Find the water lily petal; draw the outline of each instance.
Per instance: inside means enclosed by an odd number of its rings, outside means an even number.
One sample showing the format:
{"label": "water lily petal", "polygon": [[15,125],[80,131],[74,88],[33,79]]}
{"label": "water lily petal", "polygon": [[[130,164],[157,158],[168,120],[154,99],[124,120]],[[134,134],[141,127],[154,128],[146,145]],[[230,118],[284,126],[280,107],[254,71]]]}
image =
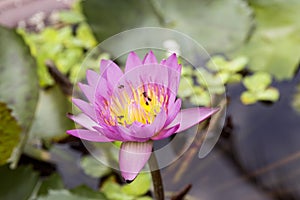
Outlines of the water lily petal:
{"label": "water lily petal", "polygon": [[[135,137],[136,133],[132,130],[126,127],[122,126],[117,126],[116,129],[116,131],[122,139],[120,140],[123,141],[131,141],[142,142],[146,142],[148,139],[149,141],[149,137]],[[146,132],[147,132],[146,128],[145,130],[142,130]],[[138,122],[134,122],[133,124],[134,124]]]}
{"label": "water lily petal", "polygon": [[176,94],[177,88],[178,88],[178,84],[180,84],[173,80],[177,80],[180,75],[177,71],[168,67],[158,64],[147,64],[133,69],[124,74],[124,75],[119,81],[119,85],[122,85],[122,89],[118,89],[121,93],[125,88],[126,92],[129,96],[133,96],[135,94],[132,94],[132,89],[137,89],[148,84],[155,84],[162,88],[163,86],[165,91],[171,91],[168,93]]}
{"label": "water lily petal", "polygon": [[136,67],[141,66],[142,64],[142,62],[138,56],[135,52],[130,52],[126,61],[125,69],[125,73],[135,68]]}
{"label": "water lily petal", "polygon": [[158,63],[156,58],[153,52],[152,51],[148,51],[150,52],[146,54],[142,62],[144,64],[157,64]]}
{"label": "water lily petal", "polygon": [[119,68],[119,66],[111,60],[102,59],[100,63],[100,76],[103,76],[104,72],[109,68]]}
{"label": "water lily petal", "polygon": [[83,113],[81,113],[77,115],[68,114],[67,116],[75,122],[82,126],[83,127],[93,131],[94,131],[96,130],[92,127],[99,126],[98,124],[85,114]]}
{"label": "water lily petal", "polygon": [[81,90],[87,98],[89,101],[89,102],[93,103],[94,101],[95,93],[95,89],[92,87],[88,85],[80,83],[78,83],[78,85]]}
{"label": "water lily petal", "polygon": [[178,114],[181,108],[182,101],[180,100],[182,99],[178,99],[174,102],[176,103],[169,103],[169,106],[168,111],[169,109],[168,117],[166,121],[165,126],[168,126],[175,118]]}
{"label": "water lily petal", "polygon": [[90,104],[80,99],[73,98],[72,101],[80,110],[92,119],[92,120],[97,121],[96,113],[95,112],[94,107]]}
{"label": "water lily petal", "polygon": [[142,169],[145,165],[149,159],[152,153],[153,141],[149,140],[151,141],[143,142],[123,142],[119,153],[119,160],[120,170],[123,178],[127,181],[131,181],[135,179],[137,175]]}
{"label": "water lily petal", "polygon": [[130,140],[126,140],[119,134],[118,133],[113,127],[106,127],[94,126],[93,129],[94,129],[101,133],[108,138],[114,141],[133,141],[132,139]]}
{"label": "water lily petal", "polygon": [[140,139],[137,141],[146,141],[150,139],[155,133],[160,132],[163,128],[165,124],[167,117],[167,116],[166,112],[162,109],[160,113],[158,113],[156,117],[152,123],[150,124],[143,124],[139,122],[135,122],[131,124],[129,128],[130,132],[129,134],[132,134],[133,137]]}
{"label": "water lily petal", "polygon": [[173,134],[175,134],[180,126],[180,124],[178,124],[174,126],[163,130],[159,133],[150,139],[155,140],[160,140],[168,137],[172,135]]}
{"label": "water lily petal", "polygon": [[108,85],[112,88],[110,88],[111,90],[116,89],[119,79],[123,76],[123,71],[116,65],[111,65],[111,66],[107,68],[105,72],[102,74],[106,76],[106,79],[109,84]]}
{"label": "water lily petal", "polygon": [[72,130],[67,130],[66,132],[69,134],[82,139],[95,142],[108,142],[113,141],[105,136],[101,133],[97,131],[94,131],[82,129],[74,129]]}
{"label": "water lily petal", "polygon": [[102,60],[101,63],[100,71],[101,75],[97,83],[96,90],[96,100],[99,104],[99,98],[104,97],[102,98],[109,99],[117,87],[117,85],[119,80],[123,75],[123,73],[119,66],[114,63],[113,61],[109,60]]}
{"label": "water lily petal", "polygon": [[180,72],[181,68],[181,66],[178,62],[178,59],[175,53],[173,53],[173,54],[166,59],[167,60],[162,60],[161,63],[163,65],[165,65],[176,70]]}
{"label": "water lily petal", "polygon": [[99,78],[100,77],[95,71],[91,70],[87,70],[86,75],[87,81],[90,86],[96,86]]}
{"label": "water lily petal", "polygon": [[220,109],[216,108],[211,108],[199,107],[195,107],[197,108],[192,108],[181,110],[173,121],[167,128],[171,127],[179,123],[180,125],[180,126],[176,132],[180,132],[185,130],[193,126],[194,125],[199,123],[206,119],[215,113]]}

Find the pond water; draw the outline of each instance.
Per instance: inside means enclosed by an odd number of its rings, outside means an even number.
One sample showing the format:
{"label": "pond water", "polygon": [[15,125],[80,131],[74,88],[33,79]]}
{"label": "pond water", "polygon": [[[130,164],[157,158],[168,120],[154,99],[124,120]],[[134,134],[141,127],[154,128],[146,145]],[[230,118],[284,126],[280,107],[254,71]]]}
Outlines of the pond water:
{"label": "pond water", "polygon": [[[244,89],[241,84],[230,86],[228,88],[229,104],[227,108],[227,127],[225,127],[218,143],[212,152],[205,159],[200,159],[195,156],[192,160],[189,166],[178,180],[174,178],[180,169],[178,166],[165,169],[164,173],[166,182],[167,189],[176,191],[191,183],[193,187],[189,194],[200,199],[221,199],[226,200],[239,199],[243,196],[243,199],[282,199],[287,200],[300,198],[300,184],[299,180],[300,176],[300,113],[297,113],[292,106],[292,100],[296,91],[296,87],[300,80],[300,74],[298,73],[293,80],[273,84],[279,89],[281,96],[280,100],[274,104],[262,103],[261,102],[250,106],[246,106],[241,103],[239,96]],[[175,166],[188,160],[189,152],[174,164]]]}

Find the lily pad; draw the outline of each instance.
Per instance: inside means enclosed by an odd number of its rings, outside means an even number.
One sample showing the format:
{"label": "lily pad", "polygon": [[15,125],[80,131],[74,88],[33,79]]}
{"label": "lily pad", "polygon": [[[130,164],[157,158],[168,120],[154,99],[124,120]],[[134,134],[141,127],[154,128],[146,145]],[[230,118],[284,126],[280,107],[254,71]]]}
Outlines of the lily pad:
{"label": "lily pad", "polygon": [[80,186],[79,186],[70,190],[72,194],[78,195],[86,198],[91,198],[101,200],[105,200],[107,199],[104,194],[99,191],[95,191],[84,185]]}
{"label": "lily pad", "polygon": [[[115,34],[132,28],[145,27],[164,27],[173,29],[185,33],[199,42],[204,48],[210,52],[221,52],[233,49],[243,42],[252,26],[251,10],[245,1],[239,0],[221,0],[209,1],[191,0],[187,3],[179,0],[154,0],[150,1],[120,0],[91,0],[82,2],[83,11],[89,24],[94,32],[97,39],[100,42]],[[121,41],[125,43],[120,45],[127,45],[125,44],[134,41]],[[149,35],[149,37],[157,38],[157,35]]]}
{"label": "lily pad", "polygon": [[[67,200],[83,200],[81,199],[90,200],[97,200],[97,198],[91,198],[74,194],[67,190],[51,190],[47,196],[43,196],[36,199],[39,200],[56,200],[60,199]],[[102,199],[105,200],[105,198]]]}
{"label": "lily pad", "polygon": [[66,136],[65,131],[73,127],[73,122],[66,117],[66,113],[70,112],[71,107],[70,103],[66,97],[57,86],[54,87],[47,90],[40,90],[40,96],[35,116],[30,133],[31,138],[55,139],[59,139]]}
{"label": "lily pad", "polygon": [[262,91],[266,89],[271,83],[272,82],[272,78],[270,74],[263,72],[258,72],[254,74],[255,75],[245,77],[243,81],[244,86],[249,90],[254,91]]}
{"label": "lily pad", "polygon": [[25,200],[29,199],[38,181],[38,173],[33,171],[31,167],[25,166],[27,167],[20,167],[14,170],[9,169],[9,167],[5,165],[0,167],[0,179],[6,181],[1,181],[0,184],[0,199],[3,200],[13,200],[11,199]]}
{"label": "lily pad", "polygon": [[135,196],[140,196],[145,194],[149,191],[151,184],[151,178],[150,174],[146,173],[142,173],[137,176],[137,177],[132,183],[125,185],[122,187],[122,191],[127,194]]}
{"label": "lily pad", "polygon": [[38,196],[45,195],[47,195],[50,190],[56,190],[63,189],[64,187],[63,181],[59,175],[55,173],[43,180],[40,187],[38,192]]}
{"label": "lily pad", "polygon": [[13,114],[16,118],[23,129],[23,131],[27,131],[29,128],[33,119],[38,98],[38,79],[36,71],[36,65],[35,61],[32,57],[29,49],[26,45],[21,36],[18,35],[15,31],[0,27],[0,97],[0,101],[6,103],[8,107],[12,108]]}
{"label": "lily pad", "polygon": [[80,164],[83,169],[85,173],[95,178],[99,178],[110,173],[111,172],[110,168],[109,168],[101,163],[93,157],[91,156],[84,156],[81,161]]}
{"label": "lily pad", "polygon": [[6,104],[0,102],[0,165],[5,164],[6,162],[10,157],[13,151],[13,150],[18,144],[20,138],[21,128],[14,117],[11,114],[11,110],[7,108]]}
{"label": "lily pad", "polygon": [[300,51],[300,33],[299,35],[300,27],[300,1],[296,0],[288,0],[284,1],[272,0],[265,1],[255,0],[251,0],[250,4],[254,11],[256,23],[256,30],[248,43],[236,53],[239,55],[246,55],[249,59],[249,68],[254,71],[265,71],[270,73],[280,80],[288,79],[292,78],[298,66],[300,59],[299,53]]}
{"label": "lily pad", "polygon": [[280,95],[278,90],[276,88],[268,86],[272,83],[272,78],[270,74],[263,72],[256,72],[254,75],[245,77],[243,81],[244,86],[249,90],[244,92],[243,92],[241,96],[241,101],[245,104],[252,104],[258,101],[270,101],[274,102],[278,100]]}
{"label": "lily pad", "polygon": [[135,178],[139,180],[135,183],[133,183],[137,180],[128,185],[122,186],[117,183],[114,177],[109,177],[104,183],[101,189],[102,192],[106,195],[108,199],[113,200],[150,200],[151,198],[147,196],[140,196],[145,194],[150,188],[151,179],[149,175],[145,174],[144,175],[140,174],[139,174],[137,178]]}

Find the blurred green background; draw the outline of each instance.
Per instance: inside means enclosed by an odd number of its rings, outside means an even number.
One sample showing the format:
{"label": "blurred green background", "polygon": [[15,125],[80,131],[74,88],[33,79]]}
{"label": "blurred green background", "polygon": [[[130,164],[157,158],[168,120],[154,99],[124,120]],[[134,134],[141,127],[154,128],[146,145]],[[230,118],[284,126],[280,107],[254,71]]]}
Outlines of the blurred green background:
{"label": "blurred green background", "polygon": [[[85,72],[81,69],[84,58],[85,65],[97,71],[102,58],[108,59],[114,56],[104,50],[97,55],[87,57],[88,53],[104,40],[122,31],[143,27],[161,27],[178,31],[190,37],[205,48],[212,57],[208,60],[201,60],[197,69],[182,58],[183,70],[178,96],[184,100],[185,105],[210,106],[213,97],[227,94],[227,115],[221,136],[214,150],[205,159],[199,159],[197,155],[202,142],[195,140],[189,150],[177,161],[162,171],[165,185],[167,199],[188,184],[192,184],[192,189],[185,198],[190,199],[213,200],[226,199],[291,200],[300,198],[300,148],[300,76],[299,72],[300,42],[300,0],[191,0],[187,1],[173,0],[105,0],[63,1],[38,0],[28,1],[3,0],[0,4],[0,165],[0,199],[7,200],[20,199],[64,199],[143,200],[152,199],[151,176],[146,173],[141,174],[132,184],[124,185],[118,173],[97,161],[89,154],[80,140],[67,135],[64,131],[75,127],[65,114],[72,111],[71,99],[73,84],[85,79]],[[108,150],[105,155],[113,162],[117,162],[116,153]],[[122,41],[122,46],[135,41]],[[123,65],[122,60],[118,60],[119,64]]]}

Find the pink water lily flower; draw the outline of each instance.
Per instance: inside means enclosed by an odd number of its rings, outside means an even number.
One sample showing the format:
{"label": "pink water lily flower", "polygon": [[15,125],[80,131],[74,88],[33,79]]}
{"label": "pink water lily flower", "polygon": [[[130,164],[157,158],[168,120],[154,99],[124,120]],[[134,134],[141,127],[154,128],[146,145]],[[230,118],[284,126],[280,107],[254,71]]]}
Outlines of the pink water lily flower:
{"label": "pink water lily flower", "polygon": [[119,156],[119,165],[122,176],[127,181],[132,181],[146,164],[152,152],[153,145],[153,141],[166,138],[173,134],[183,131],[213,115],[219,109],[198,107],[180,110],[181,106],[181,99],[176,98],[178,88],[180,80],[181,66],[178,62],[176,54],[174,54],[159,63],[151,50],[141,61],[135,52],[130,53],[127,59],[124,72],[112,60],[102,60],[100,66],[100,75],[93,71],[87,70],[87,84],[79,83],[79,86],[89,102],[79,99],[73,99],[73,103],[83,112],[78,115],[68,115],[71,119],[83,127],[83,129],[68,130],[67,133],[76,137],[86,140],[97,142],[103,142],[122,141]]}

